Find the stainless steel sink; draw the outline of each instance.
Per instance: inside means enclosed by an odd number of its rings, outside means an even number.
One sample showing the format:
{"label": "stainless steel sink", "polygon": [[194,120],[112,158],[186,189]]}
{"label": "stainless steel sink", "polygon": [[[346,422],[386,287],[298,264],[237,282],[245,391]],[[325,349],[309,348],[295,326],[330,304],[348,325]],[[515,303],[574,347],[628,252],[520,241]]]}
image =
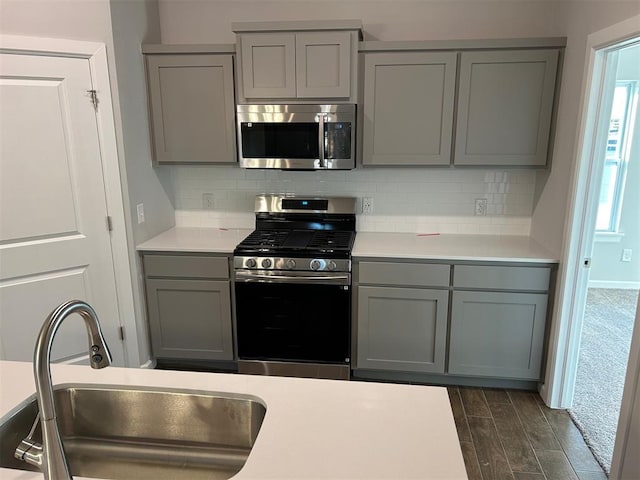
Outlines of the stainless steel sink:
{"label": "stainless steel sink", "polygon": [[[61,437],[72,475],[110,479],[227,479],[239,472],[246,461],[253,446],[266,413],[265,405],[257,397],[184,390],[163,390],[112,386],[64,385],[56,388],[54,397]],[[29,432],[38,412],[35,395],[0,425],[0,467],[38,471],[35,467],[14,458],[14,449]],[[33,439],[40,442],[39,427]]]}

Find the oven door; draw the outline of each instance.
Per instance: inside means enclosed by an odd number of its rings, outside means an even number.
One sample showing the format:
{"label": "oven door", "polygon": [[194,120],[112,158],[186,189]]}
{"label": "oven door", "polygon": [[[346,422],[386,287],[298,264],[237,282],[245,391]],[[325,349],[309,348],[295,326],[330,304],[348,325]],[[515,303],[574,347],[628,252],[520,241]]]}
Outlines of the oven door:
{"label": "oven door", "polygon": [[291,275],[289,271],[285,277],[274,276],[272,272],[236,272],[235,284],[237,327],[238,355],[241,360],[350,364],[350,329],[351,295],[349,274],[313,276],[307,274]]}

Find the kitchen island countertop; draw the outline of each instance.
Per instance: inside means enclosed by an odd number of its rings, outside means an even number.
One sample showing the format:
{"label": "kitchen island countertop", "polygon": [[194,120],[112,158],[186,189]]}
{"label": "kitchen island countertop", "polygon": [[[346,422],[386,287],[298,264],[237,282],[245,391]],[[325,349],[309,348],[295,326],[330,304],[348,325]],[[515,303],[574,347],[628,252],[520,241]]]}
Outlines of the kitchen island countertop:
{"label": "kitchen island countertop", "polygon": [[[263,401],[267,409],[263,425],[247,462],[234,479],[438,479],[463,479],[467,478],[446,388],[442,387],[241,375],[157,370],[114,368],[93,370],[87,366],[52,365],[53,384],[86,383],[188,389],[255,395]],[[0,365],[0,416],[4,416],[35,391],[31,363],[2,361]],[[0,468],[0,478],[10,480],[42,479],[42,474]]]}

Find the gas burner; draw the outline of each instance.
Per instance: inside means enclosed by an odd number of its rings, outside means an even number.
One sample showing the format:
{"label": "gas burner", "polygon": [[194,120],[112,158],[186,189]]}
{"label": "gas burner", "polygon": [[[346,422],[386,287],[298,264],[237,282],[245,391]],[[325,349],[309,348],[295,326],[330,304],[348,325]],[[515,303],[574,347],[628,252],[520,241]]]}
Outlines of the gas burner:
{"label": "gas burner", "polygon": [[[337,198],[309,198],[275,195],[261,195],[256,198],[256,229],[239,244],[234,251],[236,269],[256,268],[274,270],[292,270],[291,265],[296,265],[295,270],[316,271],[333,270],[350,271],[350,254],[355,238],[355,199],[343,197]],[[314,210],[309,210],[309,205],[313,205]]]}

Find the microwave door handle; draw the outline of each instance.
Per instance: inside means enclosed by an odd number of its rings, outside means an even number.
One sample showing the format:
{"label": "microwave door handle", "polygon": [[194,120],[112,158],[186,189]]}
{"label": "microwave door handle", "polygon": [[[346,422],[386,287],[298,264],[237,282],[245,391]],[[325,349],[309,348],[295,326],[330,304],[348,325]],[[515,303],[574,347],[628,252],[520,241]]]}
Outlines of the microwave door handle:
{"label": "microwave door handle", "polygon": [[324,135],[325,114],[320,114],[317,116],[319,124],[318,133],[319,156],[320,168],[326,168],[325,157],[325,133]]}

